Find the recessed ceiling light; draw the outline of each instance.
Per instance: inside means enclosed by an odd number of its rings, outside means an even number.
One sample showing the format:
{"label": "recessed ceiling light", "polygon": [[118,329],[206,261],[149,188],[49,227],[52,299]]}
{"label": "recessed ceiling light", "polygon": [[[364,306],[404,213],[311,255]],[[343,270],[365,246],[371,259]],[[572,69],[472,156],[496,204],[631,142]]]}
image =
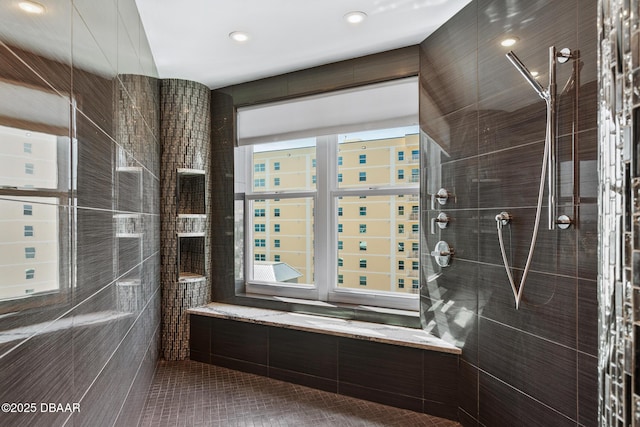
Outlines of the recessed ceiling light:
{"label": "recessed ceiling light", "polygon": [[510,36],[505,38],[500,42],[501,45],[505,47],[509,47],[515,45],[519,40],[519,38],[514,36]]}
{"label": "recessed ceiling light", "polygon": [[348,23],[353,24],[358,24],[365,20],[367,18],[367,14],[361,11],[353,11],[344,15],[344,18]]}
{"label": "recessed ceiling light", "polygon": [[38,3],[31,1],[21,1],[18,5],[22,10],[28,13],[35,14],[40,14],[44,13],[45,9],[46,8],[42,5]]}
{"label": "recessed ceiling light", "polygon": [[249,40],[249,36],[246,32],[240,31],[234,31],[229,34],[229,38],[237,42],[243,43]]}

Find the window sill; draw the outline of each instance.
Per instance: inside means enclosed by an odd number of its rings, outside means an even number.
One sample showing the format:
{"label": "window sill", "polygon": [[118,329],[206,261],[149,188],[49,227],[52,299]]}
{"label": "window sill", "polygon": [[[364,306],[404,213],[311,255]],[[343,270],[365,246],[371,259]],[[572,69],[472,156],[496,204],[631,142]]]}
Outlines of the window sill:
{"label": "window sill", "polygon": [[188,313],[198,315],[264,325],[325,334],[416,348],[454,354],[462,354],[460,349],[419,329],[354,320],[350,320],[296,312],[281,311],[269,309],[219,303],[211,303],[204,306],[190,309]]}

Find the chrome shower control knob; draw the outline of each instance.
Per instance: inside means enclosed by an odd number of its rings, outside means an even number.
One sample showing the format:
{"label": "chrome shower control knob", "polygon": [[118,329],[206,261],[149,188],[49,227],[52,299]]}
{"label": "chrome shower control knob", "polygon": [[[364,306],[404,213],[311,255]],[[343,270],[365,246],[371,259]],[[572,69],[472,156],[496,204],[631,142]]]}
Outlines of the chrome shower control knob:
{"label": "chrome shower control knob", "polygon": [[449,246],[447,242],[443,241],[439,241],[435,246],[434,250],[430,253],[435,259],[436,263],[441,267],[446,267],[449,265],[451,257],[453,256],[454,252],[453,248]]}
{"label": "chrome shower control knob", "polygon": [[445,229],[450,221],[450,219],[446,213],[442,212],[440,213],[439,213],[437,217],[431,219],[431,234],[435,234],[435,224],[437,224],[440,229]]}

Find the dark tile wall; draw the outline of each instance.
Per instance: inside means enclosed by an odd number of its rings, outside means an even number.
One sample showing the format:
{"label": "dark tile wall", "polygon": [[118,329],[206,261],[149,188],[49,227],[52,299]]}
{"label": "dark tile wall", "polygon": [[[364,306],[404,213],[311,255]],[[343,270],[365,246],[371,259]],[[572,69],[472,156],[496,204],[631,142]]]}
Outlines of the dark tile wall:
{"label": "dark tile wall", "polygon": [[190,322],[192,333],[190,339],[191,359],[273,378],[331,392],[452,419],[457,419],[458,394],[457,379],[459,356],[444,353],[315,333],[195,315],[190,315]]}
{"label": "dark tile wall", "polygon": [[[159,87],[155,65],[133,0],[110,0],[99,2],[84,0],[58,0],[47,3],[47,12],[41,16],[25,15],[10,1],[0,6],[0,125],[57,135],[60,143],[58,160],[59,188],[34,209],[49,203],[59,203],[58,233],[60,260],[60,290],[49,295],[37,296],[16,301],[0,301],[0,399],[4,402],[27,402],[42,403],[80,403],[80,413],[2,413],[1,425],[136,425],[158,359],[160,314],[159,195]],[[2,189],[0,199],[11,200],[20,193],[16,190]]]}
{"label": "dark tile wall", "polygon": [[[596,288],[597,201],[596,40],[596,2],[515,1],[475,0],[420,45],[421,128],[425,135],[424,160],[426,183],[422,197],[425,222],[444,210],[452,219],[449,227],[432,235],[423,226],[423,288],[421,293],[422,323],[427,330],[463,348],[459,373],[459,418],[464,425],[502,426],[569,425],[596,426],[597,299]],[[571,82],[572,62],[558,66],[559,210],[577,220],[569,230],[546,230],[547,213],[543,211],[536,249],[520,309],[516,311],[514,299],[502,261],[494,216],[506,209],[515,218],[504,231],[506,248],[515,279],[520,280],[527,256],[534,222],[545,134],[545,104],[504,56],[507,50],[498,44],[505,34],[517,35],[519,42],[512,48],[529,69],[540,72],[540,82],[546,87],[549,45],[580,51],[578,80]],[[445,240],[456,250],[452,265],[440,269],[428,254],[438,240]],[[430,196],[443,186],[456,196],[443,206],[432,206]]]}

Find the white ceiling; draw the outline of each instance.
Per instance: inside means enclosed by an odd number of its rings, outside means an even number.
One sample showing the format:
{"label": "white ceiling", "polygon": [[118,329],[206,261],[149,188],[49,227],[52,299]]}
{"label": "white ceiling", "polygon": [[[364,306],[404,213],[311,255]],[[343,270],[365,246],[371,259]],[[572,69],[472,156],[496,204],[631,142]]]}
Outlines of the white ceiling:
{"label": "white ceiling", "polygon": [[[212,89],[365,55],[418,44],[471,0],[180,0],[136,0],[141,17],[151,47],[160,78],[179,78],[201,82]],[[365,12],[369,17],[359,25],[347,24],[343,17],[346,13],[355,10]],[[235,30],[249,33],[250,40],[242,44],[232,41],[227,35]]]}

